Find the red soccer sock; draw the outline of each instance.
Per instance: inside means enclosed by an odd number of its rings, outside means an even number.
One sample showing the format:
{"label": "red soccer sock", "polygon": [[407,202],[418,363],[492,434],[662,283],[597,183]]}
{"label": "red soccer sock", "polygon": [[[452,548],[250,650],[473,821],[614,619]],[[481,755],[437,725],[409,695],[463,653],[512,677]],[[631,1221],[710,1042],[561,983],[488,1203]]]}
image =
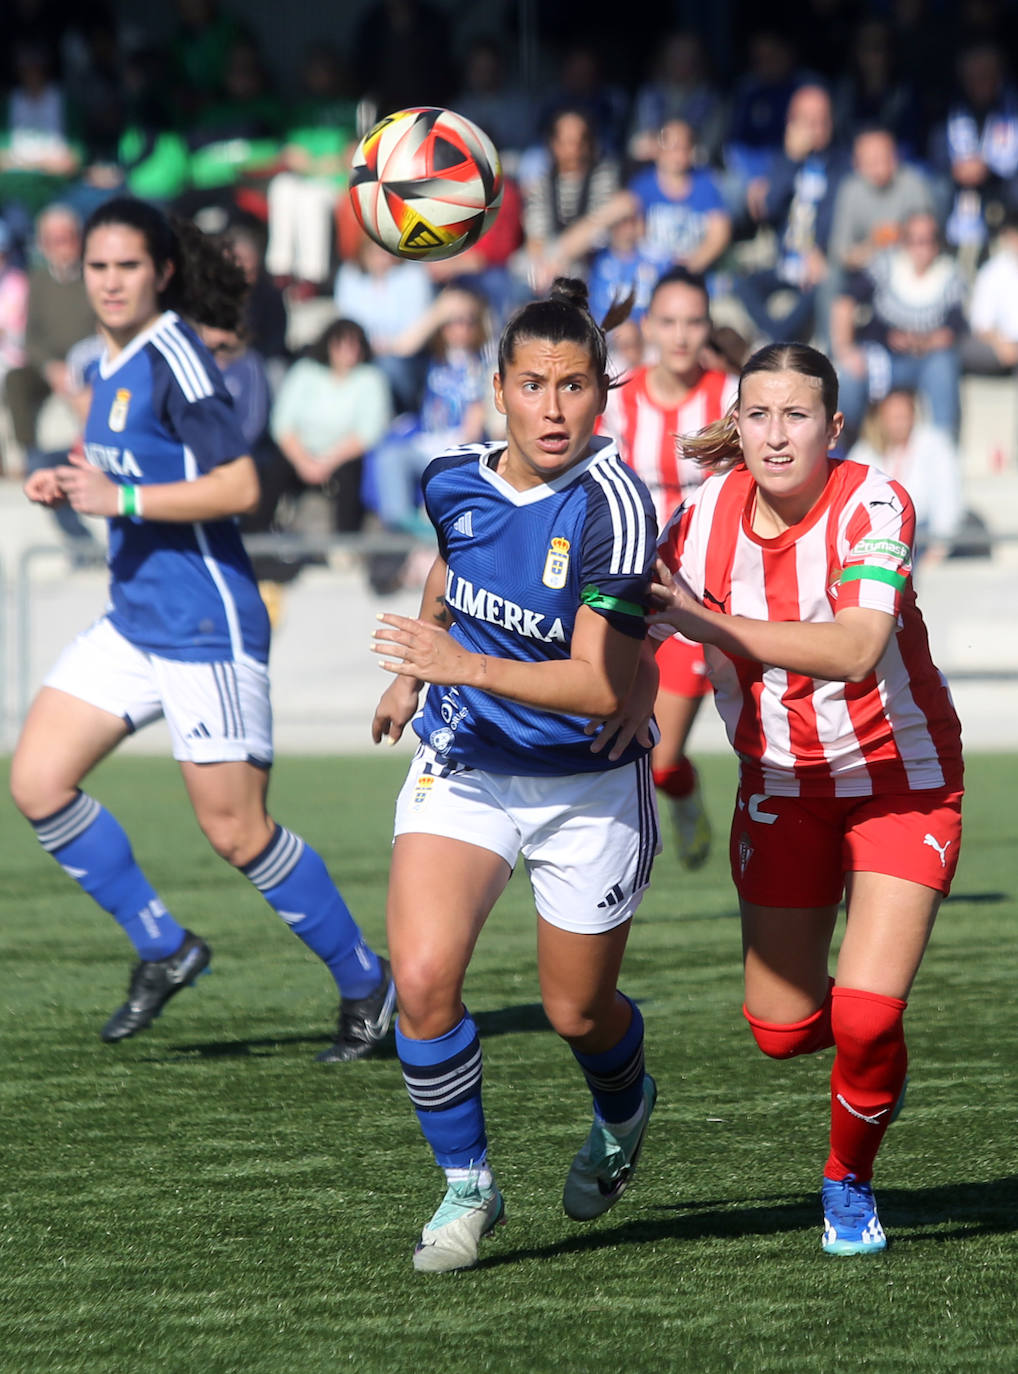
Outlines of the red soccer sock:
{"label": "red soccer sock", "polygon": [[696,770],[689,758],[683,755],[676,765],[665,768],[654,769],[652,774],[655,787],[670,797],[681,798],[689,796],[695,788],[697,777]]}
{"label": "red soccer sock", "polygon": [[785,1059],[817,1052],[830,1047],[835,1043],[831,1024],[833,979],[830,979],[825,1001],[819,1009],[806,1018],[795,1023],[773,1023],[764,1021],[752,1016],[743,1004],[743,1014],[750,1025],[755,1041],[763,1053],[775,1059]]}
{"label": "red soccer sock", "polygon": [[831,1151],[823,1172],[827,1178],[842,1179],[851,1173],[861,1183],[870,1181],[875,1158],[906,1078],[907,1054],[903,1030],[903,1014],[908,1002],[895,998],[840,986],[833,989],[832,1026],[837,1050],[831,1076]]}

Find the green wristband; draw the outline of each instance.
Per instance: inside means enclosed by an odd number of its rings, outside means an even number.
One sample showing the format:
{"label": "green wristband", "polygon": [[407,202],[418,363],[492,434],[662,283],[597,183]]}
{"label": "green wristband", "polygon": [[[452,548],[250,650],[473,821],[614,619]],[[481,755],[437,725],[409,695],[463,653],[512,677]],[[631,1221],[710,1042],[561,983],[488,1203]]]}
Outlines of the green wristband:
{"label": "green wristband", "polygon": [[138,489],[134,484],[120,487],[118,495],[118,511],[123,516],[133,517],[140,515],[140,505]]}

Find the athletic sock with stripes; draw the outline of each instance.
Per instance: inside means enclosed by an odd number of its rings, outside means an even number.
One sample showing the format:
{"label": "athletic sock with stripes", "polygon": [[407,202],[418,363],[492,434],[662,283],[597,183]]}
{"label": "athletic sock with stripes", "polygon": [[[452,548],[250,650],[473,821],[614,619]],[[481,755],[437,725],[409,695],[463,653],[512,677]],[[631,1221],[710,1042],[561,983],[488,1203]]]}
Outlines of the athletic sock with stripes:
{"label": "athletic sock with stripes", "polygon": [[278,824],[272,838],[262,852],[240,869],[290,928],[328,966],[342,997],[356,1000],[372,992],[379,984],[383,973],[377,956],[367,944],[320,856],[305,841]]}
{"label": "athletic sock with stripes", "polygon": [[91,796],[80,791],[69,804],[48,817],[31,822],[40,843],[78,884],[121,925],[142,961],[157,961],[173,955],[184,942],[186,932],[170,915],[135,860],[129,839],[116,818]]}
{"label": "athletic sock with stripes", "polygon": [[447,1033],[434,1039],[418,1040],[406,1038],[396,1024],[396,1046],[406,1087],[424,1135],[433,1152],[437,1164],[446,1169],[469,1169],[485,1160],[487,1145],[482,1099],[482,1052],[476,1026],[465,1009],[462,1020]]}
{"label": "athletic sock with stripes", "polygon": [[598,1117],[608,1124],[630,1126],[639,1115],[643,1101],[644,1059],[644,1022],[638,1007],[629,998],[624,998],[629,1004],[632,1013],[629,1027],[619,1042],[609,1050],[592,1054],[573,1049],[573,1053],[583,1072],[594,1099],[594,1108]]}

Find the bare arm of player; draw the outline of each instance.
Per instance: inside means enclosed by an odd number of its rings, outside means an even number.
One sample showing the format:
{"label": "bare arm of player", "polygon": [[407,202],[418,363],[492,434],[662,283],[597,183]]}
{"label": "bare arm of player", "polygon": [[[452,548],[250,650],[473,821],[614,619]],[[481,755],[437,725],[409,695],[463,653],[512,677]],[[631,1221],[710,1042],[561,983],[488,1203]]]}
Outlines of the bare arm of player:
{"label": "bare arm of player", "polygon": [[[401,737],[404,729],[417,710],[420,691],[426,685],[424,680],[400,675],[386,688],[375,711],[371,728],[372,738],[376,744],[384,740],[393,746]],[[435,559],[426,579],[423,591],[419,620],[446,632],[452,624],[452,617],[446,604],[445,595],[446,564],[440,556]]]}
{"label": "bare arm of player", "polygon": [[[256,507],[259,497],[259,482],[253,458],[245,454],[192,480],[141,486],[141,513],[144,519],[182,524],[228,518],[247,513]],[[72,452],[69,456],[69,465],[56,468],[55,473],[61,490],[72,507],[81,513],[103,517],[120,515],[119,500],[120,487],[84,458]]]}
{"label": "bare arm of player", "polygon": [[712,645],[730,655],[747,658],[805,676],[830,681],[861,682],[871,673],[882,656],[896,624],[893,616],[884,612],[851,606],[837,612],[832,623],[759,620],[705,609],[681,582],[675,580],[663,562],[657,561],[657,580],[651,585],[651,598],[660,609],[647,617],[649,624],[668,624],[696,642]]}
{"label": "bare arm of player", "polygon": [[620,708],[633,684],[642,641],[622,634],[591,608],[581,605],[576,616],[569,659],[530,663],[469,652],[435,624],[391,614],[380,615],[382,626],[376,630],[373,651],[384,656],[381,666],[389,671],[435,684],[469,686],[540,709],[599,718],[613,716]]}

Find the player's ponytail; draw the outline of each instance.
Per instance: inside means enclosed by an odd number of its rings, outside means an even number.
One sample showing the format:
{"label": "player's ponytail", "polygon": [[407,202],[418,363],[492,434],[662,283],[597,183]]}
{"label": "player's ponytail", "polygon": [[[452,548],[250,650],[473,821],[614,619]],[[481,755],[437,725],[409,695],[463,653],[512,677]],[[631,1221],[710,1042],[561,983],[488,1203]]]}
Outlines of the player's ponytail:
{"label": "player's ponytail", "polygon": [[167,216],[154,205],[134,197],[116,197],[100,205],[86,221],[83,239],[85,246],[92,231],[104,225],[120,225],[140,232],[158,273],[169,263],[174,269],[158,300],[161,308],[174,310],[191,321],[227,330],[240,329],[248,287],[243,271],[227,249],[185,219]]}
{"label": "player's ponytail", "polygon": [[826,417],[830,421],[837,411],[839,387],[836,371],[828,358],[816,349],[804,344],[778,342],[759,349],[747,360],[739,375],[739,396],[722,418],[691,436],[680,439],[678,445],[681,455],[714,470],[723,471],[735,466],[743,460],[736,418],[740,402],[742,386],[748,376],[762,372],[793,372],[819,381]]}
{"label": "player's ponytail", "polygon": [[594,371],[598,377],[606,375],[608,367],[607,331],[627,316],[632,303],[630,297],[610,309],[603,325],[597,323],[590,312],[587,285],[579,279],[559,277],[552,283],[549,299],[533,301],[519,308],[510,318],[503,329],[498,348],[498,371],[501,378],[505,376],[506,369],[514,360],[517,346],[524,341],[540,340],[552,343],[572,342],[585,349],[589,354]]}

